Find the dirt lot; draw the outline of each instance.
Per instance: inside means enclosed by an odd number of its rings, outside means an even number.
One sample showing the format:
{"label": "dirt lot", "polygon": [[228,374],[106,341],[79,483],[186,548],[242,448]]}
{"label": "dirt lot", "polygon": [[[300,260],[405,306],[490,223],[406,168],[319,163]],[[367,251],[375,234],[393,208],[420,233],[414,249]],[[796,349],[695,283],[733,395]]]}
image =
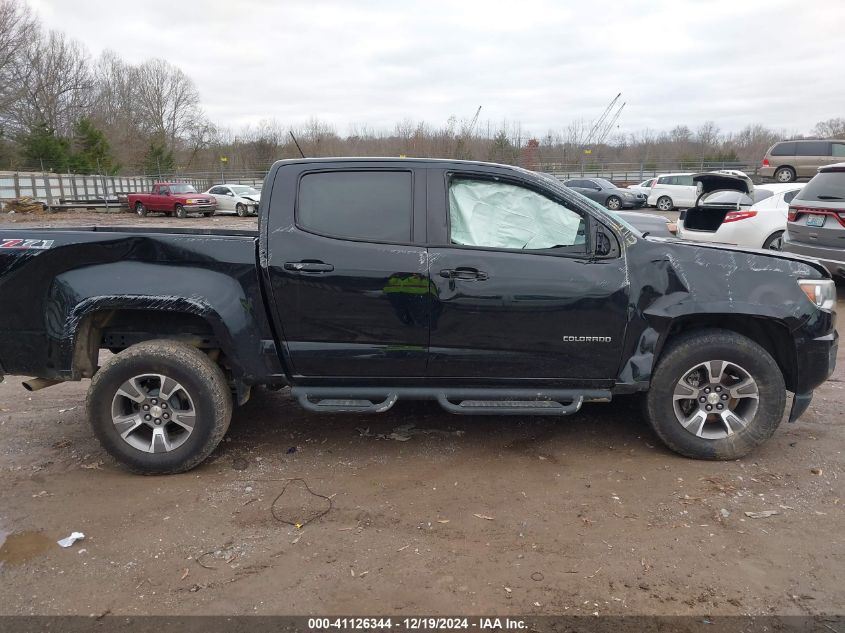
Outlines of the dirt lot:
{"label": "dirt lot", "polygon": [[[234,417],[228,437],[207,463],[191,473],[164,478],[127,475],[99,448],[84,419],[85,383],[67,384],[33,393],[24,392],[15,376],[0,385],[0,530],[0,614],[409,614],[413,613],[578,614],[841,614],[845,598],[843,470],[845,443],[845,359],[840,351],[839,367],[798,424],[783,424],[772,440],[750,458],[726,463],[697,462],[678,457],[662,447],[643,420],[633,398],[587,407],[576,416],[561,419],[452,417],[432,405],[404,404],[379,417],[321,416],[301,412],[285,392],[260,391]],[[51,225],[102,223],[102,214],[82,213],[36,219]],[[55,541],[77,530],[86,538],[64,550]],[[254,220],[223,217],[212,226],[251,226]],[[201,225],[200,220],[152,220],[148,224]],[[325,515],[298,529],[277,519],[303,522],[329,508]],[[749,518],[745,512],[777,511],[767,518]],[[128,215],[108,218],[108,223],[138,221]],[[308,495],[303,482],[329,500]]]}

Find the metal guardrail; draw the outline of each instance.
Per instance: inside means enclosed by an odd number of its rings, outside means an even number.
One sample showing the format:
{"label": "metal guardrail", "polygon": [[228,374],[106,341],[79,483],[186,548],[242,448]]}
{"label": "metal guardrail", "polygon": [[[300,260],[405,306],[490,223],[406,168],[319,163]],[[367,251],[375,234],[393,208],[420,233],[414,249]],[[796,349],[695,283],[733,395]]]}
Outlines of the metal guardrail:
{"label": "metal guardrail", "polygon": [[669,173],[684,173],[730,169],[743,171],[753,179],[757,179],[759,163],[719,161],[698,161],[700,162],[616,163],[584,163],[576,164],[568,163],[542,162],[535,166],[536,170],[553,175],[562,180],[573,178],[604,178],[618,184],[628,184],[641,182],[650,178]]}

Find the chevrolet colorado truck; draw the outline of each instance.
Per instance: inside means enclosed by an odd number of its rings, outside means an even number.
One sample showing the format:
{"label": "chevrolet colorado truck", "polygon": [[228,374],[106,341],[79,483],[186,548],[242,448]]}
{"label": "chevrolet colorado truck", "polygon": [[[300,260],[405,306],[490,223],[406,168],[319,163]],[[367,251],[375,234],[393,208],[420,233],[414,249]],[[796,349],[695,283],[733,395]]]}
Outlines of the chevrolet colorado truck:
{"label": "chevrolet colorado truck", "polygon": [[177,183],[162,182],[153,184],[151,193],[132,193],[127,195],[127,206],[140,217],[144,217],[150,212],[160,212],[166,215],[175,215],[180,218],[186,218],[189,213],[198,214],[208,217],[214,215],[217,207],[216,199],[212,195],[198,193],[192,185],[184,183]]}
{"label": "chevrolet colorado truck", "polygon": [[[381,413],[402,399],[430,399],[455,414],[560,415],[576,413],[585,402],[605,402],[620,394],[645,393],[645,415],[658,436],[674,451],[693,458],[733,460],[769,439],[784,416],[793,421],[807,409],[813,390],[830,376],[836,359],[835,288],[826,269],[813,260],[771,252],[684,242],[642,234],[612,212],[543,175],[513,167],[475,162],[413,159],[302,159],[276,162],[265,179],[258,231],[154,228],[2,229],[0,238],[0,373],[34,376],[23,384],[32,390],[67,381],[91,378],[86,411],[94,432],[109,453],[136,473],[175,473],[201,464],[226,434],[234,406],[245,402],[254,386],[287,387],[301,406],[314,412]],[[788,391],[795,395],[786,417]]]}

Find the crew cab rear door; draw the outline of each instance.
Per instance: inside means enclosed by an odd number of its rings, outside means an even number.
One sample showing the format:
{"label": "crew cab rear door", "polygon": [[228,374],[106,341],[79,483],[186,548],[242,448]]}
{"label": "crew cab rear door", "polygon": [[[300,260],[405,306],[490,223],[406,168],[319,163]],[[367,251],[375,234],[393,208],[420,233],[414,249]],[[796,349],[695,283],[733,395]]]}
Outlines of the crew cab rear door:
{"label": "crew cab rear door", "polygon": [[[273,185],[268,218],[263,227],[267,242],[267,272],[272,301],[292,373],[301,377],[380,377],[389,379],[425,376],[429,329],[429,284],[425,240],[416,234],[415,224],[424,228],[425,183],[412,164],[406,167],[397,161],[295,163],[278,169]],[[414,219],[415,211],[423,219],[417,224]]]}
{"label": "crew cab rear door", "polygon": [[[554,379],[570,384],[613,379],[617,375],[627,320],[628,290],[626,269],[619,244],[612,231],[554,191],[505,173],[501,175],[474,169],[455,171],[442,169],[430,171],[428,205],[430,278],[437,291],[432,297],[429,377],[469,377],[501,380]],[[594,256],[595,231],[613,243],[612,253]]]}

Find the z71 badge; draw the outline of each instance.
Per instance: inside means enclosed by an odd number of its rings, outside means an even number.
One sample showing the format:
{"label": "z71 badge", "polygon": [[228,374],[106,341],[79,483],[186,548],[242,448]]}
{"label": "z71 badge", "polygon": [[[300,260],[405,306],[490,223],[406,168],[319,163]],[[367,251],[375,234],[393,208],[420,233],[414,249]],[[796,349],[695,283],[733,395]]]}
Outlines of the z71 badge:
{"label": "z71 badge", "polygon": [[40,250],[45,250],[51,248],[55,240],[27,239],[10,239],[0,238],[0,249]]}

